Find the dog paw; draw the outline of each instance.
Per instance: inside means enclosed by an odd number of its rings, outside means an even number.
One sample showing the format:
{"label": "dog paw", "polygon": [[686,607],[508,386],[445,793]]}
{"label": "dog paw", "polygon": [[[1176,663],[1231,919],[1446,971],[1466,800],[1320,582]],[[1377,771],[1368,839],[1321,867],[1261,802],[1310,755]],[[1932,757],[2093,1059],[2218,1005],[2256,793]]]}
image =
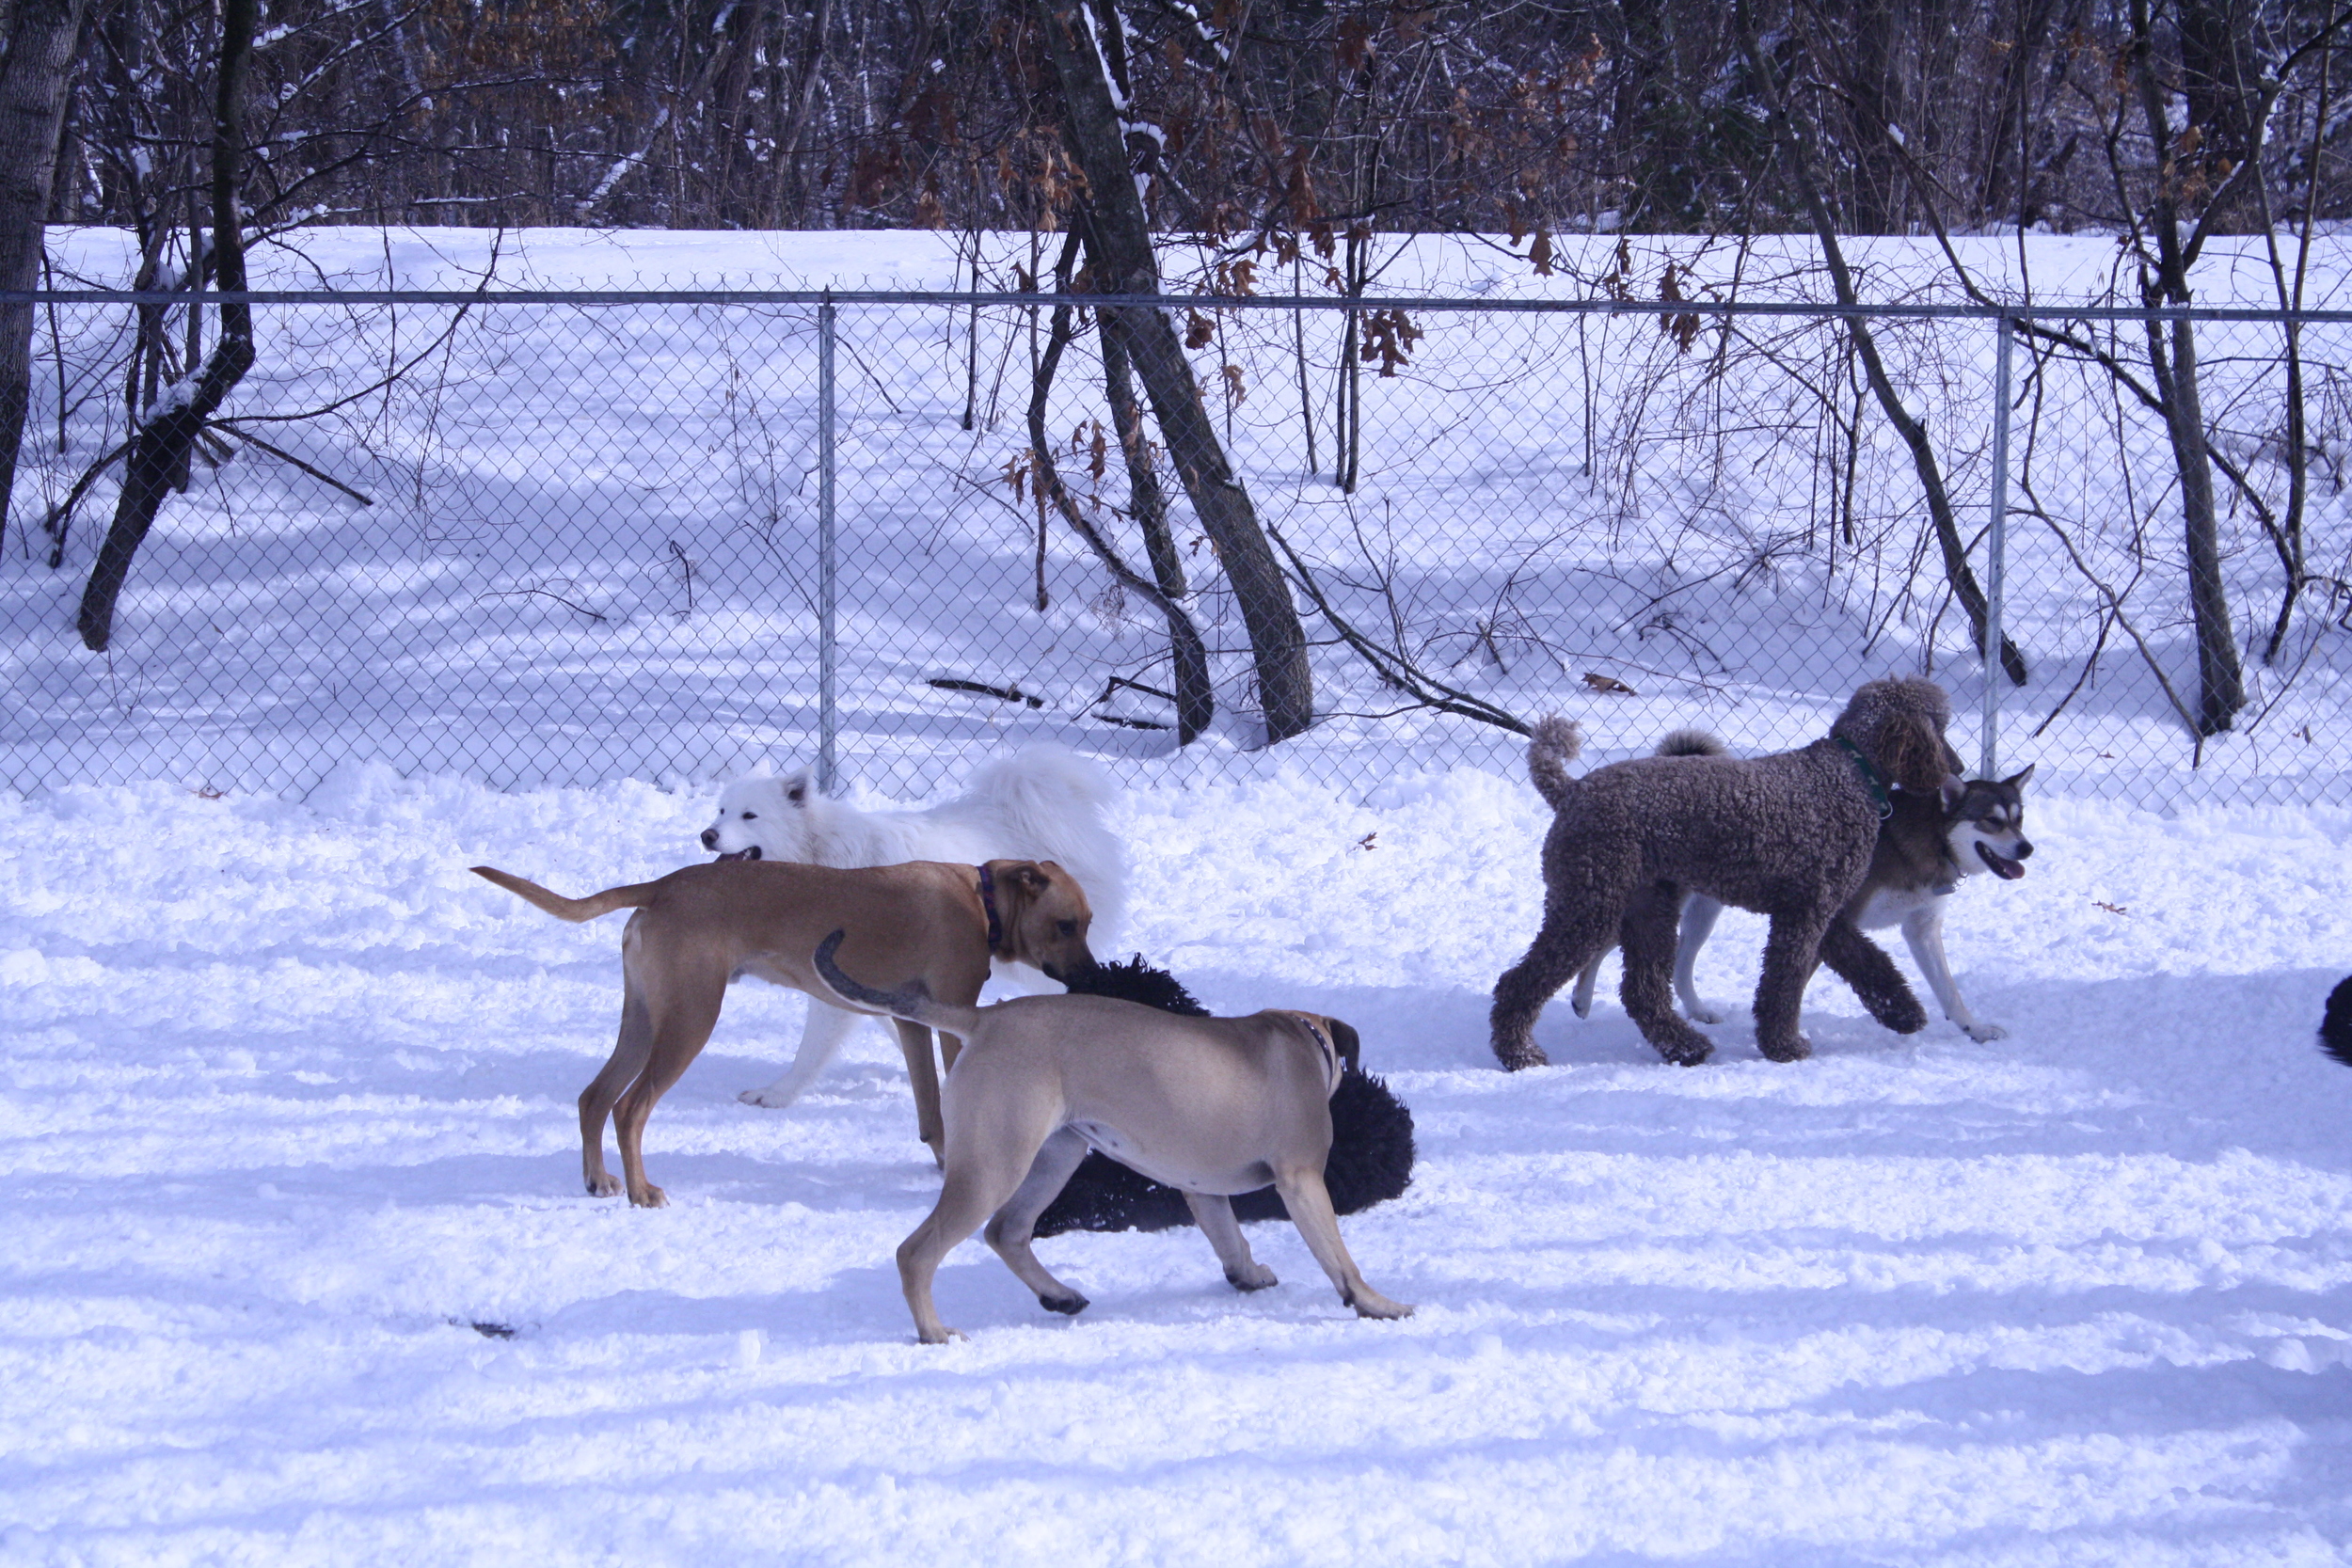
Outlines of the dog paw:
{"label": "dog paw", "polygon": [[918,1343],[938,1345],[948,1343],[955,1340],[968,1340],[968,1336],[962,1331],[943,1324],[933,1329],[918,1331]]}
{"label": "dog paw", "polygon": [[775,1109],[787,1108],[800,1097],[796,1091],[779,1090],[772,1085],[739,1091],[738,1098],[740,1102],[756,1107]]}
{"label": "dog paw", "polygon": [[1758,1045],[1759,1051],[1767,1059],[1776,1062],[1793,1062],[1809,1058],[1812,1053],[1811,1042],[1807,1037],[1800,1034],[1785,1044],[1774,1044],[1759,1038]]}
{"label": "dog paw", "polygon": [[1279,1283],[1277,1276],[1269,1268],[1253,1262],[1246,1268],[1225,1270],[1225,1277],[1233,1288],[1246,1292],[1266,1289]]}
{"label": "dog paw", "polygon": [[629,1199],[634,1206],[645,1208],[660,1208],[668,1206],[666,1192],[660,1187],[648,1184],[641,1195],[632,1193]]}
{"label": "dog paw", "polygon": [[1724,1022],[1725,1015],[1723,1010],[1710,1005],[1701,1005],[1686,1007],[1686,1015],[1690,1021],[1695,1023],[1714,1025]]}
{"label": "dog paw", "polygon": [[608,1174],[602,1174],[585,1179],[585,1189],[591,1196],[607,1197],[616,1196],[623,1191],[623,1184],[618,1179]]}
{"label": "dog paw", "polygon": [[1973,1041],[1985,1043],[2008,1037],[2008,1031],[1996,1023],[1978,1022],[1963,1025],[1964,1031]]}
{"label": "dog paw", "polygon": [[1041,1293],[1039,1297],[1041,1306],[1047,1310],[1061,1314],[1073,1316],[1083,1311],[1089,1304],[1089,1299],[1073,1291],[1067,1296],[1051,1296]]}
{"label": "dog paw", "polygon": [[1591,998],[1580,995],[1571,998],[1571,1008],[1580,1019],[1589,1018],[1591,1006]]}
{"label": "dog paw", "polygon": [[1410,1317],[1416,1308],[1411,1305],[1393,1301],[1366,1287],[1354,1292],[1344,1300],[1360,1318],[1383,1321],[1391,1321]]}
{"label": "dog paw", "polygon": [[1506,1071],[1518,1071],[1532,1068],[1549,1066],[1549,1057],[1540,1048],[1531,1043],[1523,1047],[1517,1048],[1496,1047],[1496,1056]]}

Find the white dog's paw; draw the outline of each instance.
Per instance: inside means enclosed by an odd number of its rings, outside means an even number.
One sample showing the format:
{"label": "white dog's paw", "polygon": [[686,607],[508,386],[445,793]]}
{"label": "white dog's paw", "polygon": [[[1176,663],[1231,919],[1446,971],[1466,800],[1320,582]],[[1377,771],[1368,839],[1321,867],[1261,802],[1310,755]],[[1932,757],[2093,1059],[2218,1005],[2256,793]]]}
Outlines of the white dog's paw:
{"label": "white dog's paw", "polygon": [[1998,1024],[1986,1022],[1977,1022],[1963,1025],[1964,1031],[1973,1041],[1984,1043],[2008,1037],[2008,1031]]}
{"label": "white dog's paw", "polygon": [[762,1108],[780,1109],[789,1107],[800,1098],[800,1090],[771,1085],[740,1091],[738,1097],[740,1102]]}
{"label": "white dog's paw", "polygon": [[1709,1004],[1701,1004],[1685,1007],[1686,1017],[1692,1022],[1710,1025],[1723,1023],[1725,1016],[1724,1010]]}

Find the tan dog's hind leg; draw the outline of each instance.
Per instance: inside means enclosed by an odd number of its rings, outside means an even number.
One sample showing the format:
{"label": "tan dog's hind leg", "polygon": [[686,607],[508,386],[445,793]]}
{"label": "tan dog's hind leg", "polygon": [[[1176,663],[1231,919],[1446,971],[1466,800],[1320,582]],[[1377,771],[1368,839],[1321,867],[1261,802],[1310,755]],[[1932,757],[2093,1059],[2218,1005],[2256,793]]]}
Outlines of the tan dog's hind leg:
{"label": "tan dog's hind leg", "polygon": [[726,981],[723,972],[672,980],[676,994],[665,995],[660,1006],[650,1006],[652,1047],[644,1070],[621,1098],[612,1116],[627,1193],[632,1205],[643,1207],[666,1207],[666,1194],[646,1180],[642,1150],[643,1132],[653,1107],[692,1062],[707,1041],[719,1016]]}
{"label": "tan dog's hind leg", "polygon": [[944,1133],[941,1114],[939,1072],[934,1063],[931,1030],[921,1024],[900,1020],[894,1021],[916,1107],[919,1139],[930,1148],[935,1162],[944,1164]]}
{"label": "tan dog's hind leg", "polygon": [[1343,1303],[1353,1307],[1360,1317],[1388,1320],[1411,1316],[1414,1307],[1388,1299],[1368,1286],[1345,1247],[1321,1172],[1310,1164],[1276,1167],[1276,1185],[1288,1212],[1309,1247],[1337,1289]]}
{"label": "tan dog's hind leg", "polygon": [[1035,1258],[1031,1245],[1036,1221],[1063,1188],[1089,1150],[1085,1138],[1067,1127],[1044,1140],[1021,1184],[987,1223],[983,1238],[1020,1279],[1038,1294],[1041,1304],[1050,1311],[1073,1315],[1089,1304],[1084,1296],[1057,1278]]}
{"label": "tan dog's hind leg", "polygon": [[628,1085],[639,1077],[651,1052],[653,1033],[644,1000],[632,983],[626,988],[621,1025],[612,1055],[579,1098],[584,1183],[591,1196],[611,1196],[622,1191],[621,1183],[609,1173],[603,1158],[602,1142],[604,1127],[613,1106]]}
{"label": "tan dog's hind leg", "polygon": [[1188,1193],[1184,1194],[1196,1222],[1218,1257],[1228,1282],[1239,1290],[1249,1292],[1278,1284],[1274,1272],[1255,1260],[1227,1196]]}
{"label": "tan dog's hind leg", "polygon": [[[1041,1148],[1056,1130],[1058,1112],[1034,1100],[1024,1105],[1020,1095],[989,1097],[982,1089],[961,1107],[958,1125],[951,1127],[941,1195],[933,1210],[896,1251],[902,1290],[915,1322],[919,1342],[935,1345],[964,1335],[942,1323],[933,1303],[932,1284],[939,1263],[952,1248],[1009,1202],[1035,1167]],[[1071,1298],[1076,1295],[1039,1269],[1053,1290]],[[989,1125],[974,1126],[975,1117],[987,1115]]]}

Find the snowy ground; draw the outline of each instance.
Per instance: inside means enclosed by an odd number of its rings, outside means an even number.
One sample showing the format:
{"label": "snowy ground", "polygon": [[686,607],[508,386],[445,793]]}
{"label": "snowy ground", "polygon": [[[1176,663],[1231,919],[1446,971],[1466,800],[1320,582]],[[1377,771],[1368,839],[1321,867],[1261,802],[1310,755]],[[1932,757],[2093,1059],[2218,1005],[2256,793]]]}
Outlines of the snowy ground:
{"label": "snowy ground", "polygon": [[[1346,1223],[1366,1275],[1419,1314],[1388,1325],[1350,1318],[1286,1227],[1253,1231],[1281,1287],[1237,1297],[1195,1234],[1059,1237],[1041,1253],[1095,1304],[1075,1321],[1049,1317],[976,1242],[952,1257],[938,1291],[969,1343],[916,1347],[889,1259],[935,1191],[893,1051],[874,1033],[794,1112],[752,1111],[734,1093],[771,1076],[803,1005],[785,991],[741,987],[709,1051],[654,1117],[648,1157],[674,1207],[644,1212],[580,1194],[572,1101],[611,1042],[619,923],[562,927],[465,874],[488,860],[580,892],[684,863],[709,800],[635,784],[518,795],[351,770],[305,805],[149,785],[0,798],[0,1156],[13,1191],[0,1213],[0,1561],[82,1563],[453,1561],[1207,1562],[2323,1563],[2352,1552],[2352,1079],[2311,1045],[2322,996],[2352,958],[2352,816],[2320,808],[2159,817],[2104,801],[2037,801],[2029,877],[1963,891],[1949,937],[1963,988],[2010,1038],[1885,1035],[1831,981],[1812,994],[1813,1061],[1764,1063],[1741,1016],[1704,1069],[1662,1067],[1609,1001],[1584,1024],[1556,1005],[1539,1034],[1558,1066],[1506,1077],[1486,1053],[1486,990],[1534,929],[1539,802],[1523,784],[1472,771],[1391,784],[1362,805],[1294,779],[1137,791],[1119,812],[1136,866],[1130,947],[1167,962],[1219,1009],[1303,1005],[1345,1016],[1418,1117],[1422,1164],[1406,1196]],[[1700,977],[1718,999],[1745,991],[1756,928],[1727,918]]]}

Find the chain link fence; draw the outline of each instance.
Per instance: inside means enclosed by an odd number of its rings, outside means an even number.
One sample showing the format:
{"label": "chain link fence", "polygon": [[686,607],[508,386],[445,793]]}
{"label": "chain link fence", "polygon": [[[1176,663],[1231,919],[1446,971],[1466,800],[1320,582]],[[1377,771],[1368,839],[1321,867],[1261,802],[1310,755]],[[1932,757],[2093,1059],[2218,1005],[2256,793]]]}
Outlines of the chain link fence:
{"label": "chain link fence", "polygon": [[[1200,739],[1177,745],[1168,625],[1043,500],[1029,412],[1054,331],[1051,301],[1004,295],[256,293],[259,357],[138,554],[105,651],[82,645],[74,609],[113,506],[131,408],[167,395],[189,296],[86,292],[38,294],[34,404],[0,564],[0,779],[15,788],[160,778],[196,789],[303,795],[340,768],[370,764],[517,788],[638,778],[691,784],[821,759],[836,789],[907,800],[954,785],[978,759],[1034,737],[1067,742],[1134,780],[1248,778],[1289,768],[1350,793],[1462,765],[1518,775],[1524,742],[1509,729],[1428,705],[1433,692],[1508,719],[1561,710],[1585,722],[1590,761],[1644,753],[1668,729],[1700,723],[1745,752],[1805,743],[1862,679],[1924,672],[1953,691],[1963,755],[2007,771],[2032,762],[2038,788],[2151,806],[2352,801],[2346,710],[2352,315],[2299,317],[2300,460],[2289,417],[2286,318],[2254,311],[2198,312],[2199,384],[2216,487],[2220,568],[2247,695],[2230,731],[2201,739],[2180,469],[2159,410],[2145,313],[2077,309],[2010,326],[1988,310],[1550,301],[1169,299],[1213,421],[1286,570],[1311,646],[1315,727],[1266,747],[1240,607],[1162,451],[1138,453],[1166,499],[1168,557],[1209,652],[1217,716]],[[1136,572],[1154,572],[1091,321],[1084,308],[1040,412],[1048,454],[1075,504]],[[1863,314],[1951,495],[1956,538],[1938,537],[1911,451],[1872,398],[1846,316]],[[1986,683],[1960,579],[1963,564],[2020,652],[2025,680]]]}

